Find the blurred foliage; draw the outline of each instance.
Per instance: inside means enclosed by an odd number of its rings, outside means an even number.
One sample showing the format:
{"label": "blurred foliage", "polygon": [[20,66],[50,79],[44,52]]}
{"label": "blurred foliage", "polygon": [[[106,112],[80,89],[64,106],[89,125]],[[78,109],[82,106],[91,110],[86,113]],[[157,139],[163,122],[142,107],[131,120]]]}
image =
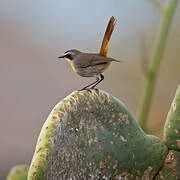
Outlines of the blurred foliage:
{"label": "blurred foliage", "polygon": [[27,180],[27,176],[29,168],[27,165],[15,165],[17,166],[13,167],[9,173],[8,177],[7,175],[7,180]]}
{"label": "blurred foliage", "polygon": [[144,90],[139,110],[139,115],[138,119],[142,129],[146,129],[147,127],[147,121],[151,105],[154,89],[156,85],[157,74],[158,74],[160,67],[165,47],[167,42],[167,38],[170,27],[172,21],[176,6],[177,6],[178,0],[169,0],[166,6],[164,7],[155,1],[153,1],[157,7],[157,8],[161,10],[160,12],[162,15],[162,19],[159,30],[158,34],[154,47],[151,57],[150,63],[148,67],[146,77]]}

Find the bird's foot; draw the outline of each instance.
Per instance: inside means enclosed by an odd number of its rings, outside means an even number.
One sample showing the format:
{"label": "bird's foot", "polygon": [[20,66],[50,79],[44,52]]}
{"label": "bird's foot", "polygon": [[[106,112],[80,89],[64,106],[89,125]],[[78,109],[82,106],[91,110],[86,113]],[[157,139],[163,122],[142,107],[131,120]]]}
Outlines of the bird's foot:
{"label": "bird's foot", "polygon": [[84,88],[77,90],[80,91],[86,90],[91,93],[92,93],[92,90],[96,90],[94,91],[98,90],[98,88],[90,87],[84,87]]}
{"label": "bird's foot", "polygon": [[86,90],[91,93],[91,88],[85,88],[87,87],[77,90],[80,91]]}

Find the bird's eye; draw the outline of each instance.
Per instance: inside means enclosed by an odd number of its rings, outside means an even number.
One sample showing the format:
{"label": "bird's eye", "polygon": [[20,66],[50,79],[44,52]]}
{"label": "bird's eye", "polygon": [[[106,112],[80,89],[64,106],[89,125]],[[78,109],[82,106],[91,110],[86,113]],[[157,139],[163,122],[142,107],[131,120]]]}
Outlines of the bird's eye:
{"label": "bird's eye", "polygon": [[70,54],[66,54],[65,57],[70,60],[73,60],[73,56]]}

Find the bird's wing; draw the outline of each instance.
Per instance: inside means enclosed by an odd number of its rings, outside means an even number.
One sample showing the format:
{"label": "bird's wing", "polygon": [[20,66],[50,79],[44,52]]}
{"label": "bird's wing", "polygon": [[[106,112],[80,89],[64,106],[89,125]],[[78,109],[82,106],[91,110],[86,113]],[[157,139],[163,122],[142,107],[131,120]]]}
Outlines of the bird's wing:
{"label": "bird's wing", "polygon": [[116,23],[116,20],[113,15],[110,19],[106,29],[102,43],[100,50],[100,53],[99,54],[103,56],[107,56],[108,48],[108,43],[112,34],[112,33],[114,29],[114,27]]}
{"label": "bird's wing", "polygon": [[102,64],[106,64],[113,61],[119,62],[121,62],[112,58],[102,56],[98,54],[84,54],[86,53],[82,54],[78,57],[78,61],[76,61],[76,65],[77,63],[78,67],[85,68],[91,66],[99,65]]}
{"label": "bird's wing", "polygon": [[91,62],[89,63],[93,66],[94,65],[105,64],[113,61],[120,62],[120,61],[114,59],[109,57],[105,57],[100,55],[95,55],[93,56],[92,54],[91,58]]}

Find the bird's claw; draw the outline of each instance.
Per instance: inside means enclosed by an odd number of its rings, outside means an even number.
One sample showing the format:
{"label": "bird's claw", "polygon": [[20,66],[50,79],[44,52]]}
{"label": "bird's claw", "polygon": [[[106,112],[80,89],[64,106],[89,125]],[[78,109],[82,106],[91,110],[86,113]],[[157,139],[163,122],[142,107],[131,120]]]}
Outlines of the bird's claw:
{"label": "bird's claw", "polygon": [[87,87],[77,90],[80,91],[86,90],[91,93],[93,92],[90,90],[94,88],[85,88]]}

